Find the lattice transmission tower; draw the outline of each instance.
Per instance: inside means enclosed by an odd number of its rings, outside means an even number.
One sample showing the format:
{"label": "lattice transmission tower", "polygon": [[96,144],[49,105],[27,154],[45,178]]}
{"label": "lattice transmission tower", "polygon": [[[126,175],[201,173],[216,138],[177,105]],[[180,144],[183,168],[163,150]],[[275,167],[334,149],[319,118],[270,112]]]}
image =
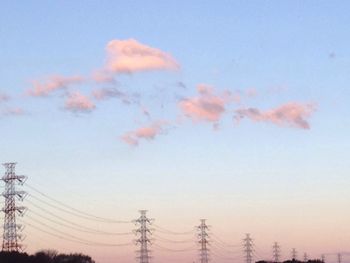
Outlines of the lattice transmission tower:
{"label": "lattice transmission tower", "polygon": [[136,225],[140,226],[134,231],[135,233],[138,237],[135,241],[136,244],[140,246],[140,250],[137,250],[138,255],[137,258],[139,261],[139,263],[149,263],[150,261],[151,255],[150,257],[151,250],[148,248],[151,244],[151,240],[150,236],[152,236],[152,230],[150,226],[153,220],[146,217],[147,210],[140,210],[140,217],[134,221]]}
{"label": "lattice transmission tower", "polygon": [[294,248],[293,247],[291,254],[292,260],[296,260],[297,258],[297,250]]}
{"label": "lattice transmission tower", "polygon": [[337,255],[337,263],[341,263],[342,261],[342,255],[343,254],[339,253]]}
{"label": "lattice transmission tower", "polygon": [[305,252],[303,256],[304,263],[305,262],[309,261],[308,260],[308,254]]}
{"label": "lattice transmission tower", "polygon": [[273,262],[277,262],[276,263],[280,261],[280,247],[276,241],[273,246]]}
{"label": "lattice transmission tower", "polygon": [[4,214],[3,236],[2,251],[8,251],[6,252],[16,251],[20,251],[24,248],[20,242],[24,239],[21,233],[24,227],[16,222],[16,213],[20,216],[24,215],[25,207],[16,205],[16,200],[23,201],[26,195],[26,192],[16,190],[16,185],[22,185],[25,181],[26,177],[22,175],[16,175],[15,170],[16,163],[5,163],[3,164],[6,169],[5,175],[1,179],[5,184],[5,188],[2,194],[5,199],[5,203],[3,208],[1,210]]}
{"label": "lattice transmission tower", "polygon": [[247,233],[245,238],[243,240],[243,245],[244,251],[243,249],[245,256],[245,262],[248,263],[252,263],[253,259],[253,251],[254,253],[253,245],[253,241],[249,234]]}
{"label": "lattice transmission tower", "polygon": [[198,242],[200,246],[199,252],[201,253],[199,255],[200,259],[200,263],[208,263],[210,258],[209,257],[209,251],[208,247],[209,243],[209,237],[208,230],[209,232],[209,227],[206,223],[206,219],[202,219],[200,220],[201,224],[197,227],[198,231]]}

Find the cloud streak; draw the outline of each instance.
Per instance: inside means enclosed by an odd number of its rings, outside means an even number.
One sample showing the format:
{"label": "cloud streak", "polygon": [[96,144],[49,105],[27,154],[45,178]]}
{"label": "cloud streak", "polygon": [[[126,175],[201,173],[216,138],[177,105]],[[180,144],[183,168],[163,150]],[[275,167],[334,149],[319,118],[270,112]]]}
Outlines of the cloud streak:
{"label": "cloud streak", "polygon": [[256,108],[241,108],[236,110],[234,118],[239,122],[242,118],[247,118],[255,122],[269,122],[279,126],[286,126],[298,128],[303,129],[310,129],[310,125],[307,119],[313,114],[316,109],[315,105],[310,103],[304,104],[296,102],[289,102],[278,107],[270,110],[262,111]]}
{"label": "cloud streak", "polygon": [[196,122],[199,121],[218,122],[226,110],[225,105],[233,101],[233,97],[230,92],[225,92],[222,94],[216,94],[213,87],[205,84],[199,84],[197,87],[198,96],[190,98],[183,99],[177,104],[180,108],[184,115]]}
{"label": "cloud streak", "polygon": [[77,113],[88,113],[92,111],[96,108],[95,104],[90,100],[90,98],[78,92],[73,92],[75,93],[70,93],[67,98],[65,104],[65,109],[72,112]]}
{"label": "cloud streak", "polygon": [[0,103],[5,102],[9,100],[10,100],[10,98],[7,94],[1,93],[0,94]]}
{"label": "cloud streak", "polygon": [[159,49],[154,48],[143,44],[133,39],[129,39],[127,40],[113,40],[108,43],[106,48],[108,57],[106,68],[110,71],[116,73],[132,73],[141,71],[160,70],[175,70],[179,69],[179,65],[171,55]]}
{"label": "cloud streak", "polygon": [[124,142],[132,146],[138,146],[140,142],[140,140],[149,140],[147,141],[153,140],[160,134],[164,133],[164,126],[168,123],[164,121],[158,121],[148,126],[141,127],[135,130],[131,131],[130,131],[122,135],[121,138]]}
{"label": "cloud streak", "polygon": [[28,96],[40,97],[44,97],[49,95],[53,92],[61,89],[65,89],[69,86],[73,84],[78,84],[82,82],[84,78],[80,76],[74,76],[68,77],[57,75],[49,77],[46,81],[40,81],[34,80],[32,84],[33,87],[27,91]]}
{"label": "cloud streak", "polygon": [[1,116],[20,116],[25,115],[25,111],[21,108],[17,107],[15,108],[10,108],[6,109],[1,112]]}

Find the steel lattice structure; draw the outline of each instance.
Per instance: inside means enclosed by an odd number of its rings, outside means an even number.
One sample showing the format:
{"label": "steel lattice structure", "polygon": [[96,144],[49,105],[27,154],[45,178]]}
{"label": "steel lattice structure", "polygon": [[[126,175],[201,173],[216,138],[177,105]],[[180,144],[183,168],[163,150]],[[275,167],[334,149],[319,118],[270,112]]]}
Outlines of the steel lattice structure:
{"label": "steel lattice structure", "polygon": [[27,177],[20,175],[16,175],[15,170],[16,163],[4,163],[6,170],[5,175],[1,179],[5,184],[5,189],[2,194],[5,199],[5,204],[1,211],[5,213],[4,219],[3,234],[3,238],[2,251],[20,251],[24,248],[20,242],[24,239],[21,233],[23,226],[16,223],[16,214],[23,215],[26,207],[20,206],[16,206],[16,199],[22,202],[26,194],[24,191],[16,191],[16,185],[18,184],[22,185]]}
{"label": "steel lattice structure", "polygon": [[243,246],[245,255],[245,259],[246,263],[252,263],[253,261],[253,251],[254,253],[253,246],[253,241],[251,237],[250,238],[250,234],[246,234],[245,240],[244,238],[243,241]]}
{"label": "steel lattice structure", "polygon": [[209,261],[209,248],[208,250],[209,238],[208,232],[209,228],[207,224],[206,226],[206,220],[204,219],[200,219],[201,223],[198,227],[198,229],[199,233],[198,233],[200,248],[200,262],[203,263],[208,263]]}
{"label": "steel lattice structure", "polygon": [[280,247],[276,241],[273,246],[273,261],[275,262],[279,262],[280,260]]}
{"label": "steel lattice structure", "polygon": [[139,228],[134,231],[138,235],[138,239],[135,240],[135,244],[140,245],[140,249],[136,252],[138,252],[138,255],[139,263],[149,263],[151,258],[150,253],[149,245],[151,245],[151,239],[148,237],[152,235],[152,231],[149,227],[153,220],[146,217],[147,210],[140,210],[140,216],[137,220],[133,221],[138,225],[139,225]]}

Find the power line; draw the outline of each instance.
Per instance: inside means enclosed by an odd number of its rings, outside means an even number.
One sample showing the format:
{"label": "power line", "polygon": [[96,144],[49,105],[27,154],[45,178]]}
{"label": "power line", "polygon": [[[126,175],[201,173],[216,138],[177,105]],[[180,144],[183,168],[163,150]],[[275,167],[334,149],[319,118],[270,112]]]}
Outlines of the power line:
{"label": "power line", "polygon": [[174,243],[188,243],[192,242],[193,244],[194,240],[193,239],[179,240],[173,240],[165,238],[162,237],[154,233],[153,236],[157,239],[165,242]]}
{"label": "power line", "polygon": [[[84,229],[88,231],[95,231],[95,229],[89,228],[73,222],[57,215],[46,209],[39,206],[32,202],[28,200],[27,200],[31,205],[52,216],[59,219],[60,220],[70,224]],[[124,235],[124,233],[119,233],[122,235]],[[33,210],[29,210],[32,212],[33,212]],[[118,234],[117,232],[116,234]]]}
{"label": "power line", "polygon": [[[33,210],[29,210],[29,212],[34,214],[42,218],[58,225],[78,231],[86,233],[103,235],[118,236],[127,235],[131,235],[132,233],[133,232],[118,233],[108,232],[97,230],[90,228],[79,226],[77,223],[76,225],[80,227],[76,227],[69,225],[63,223],[52,219],[42,215],[38,213]],[[27,217],[31,218],[28,214]]]}
{"label": "power line", "polygon": [[68,238],[64,236],[58,235],[42,229],[30,223],[26,222],[26,225],[35,229],[39,231],[47,234],[58,238],[76,243],[78,243],[91,246],[98,246],[115,247],[132,245],[132,243],[118,244],[105,244],[90,242],[81,241],[73,239]]}
{"label": "power line", "polygon": [[153,246],[159,248],[159,249],[171,252],[180,252],[195,251],[196,249],[196,247],[190,247],[182,249],[173,249],[164,247],[157,244],[153,244]]}
{"label": "power line", "polygon": [[218,243],[212,242],[211,241],[210,246],[213,249],[218,249],[224,252],[232,254],[237,254],[242,252],[238,250],[233,251],[235,250],[226,249],[228,248],[221,246]]}
{"label": "power line", "polygon": [[183,235],[194,234],[195,232],[195,230],[181,232],[177,232],[170,230],[167,229],[156,224],[152,224],[153,227],[157,229],[158,232],[161,232],[167,234],[179,235]]}
{"label": "power line", "polygon": [[[33,190],[44,197],[54,202],[71,210],[77,213],[81,214],[80,217],[90,220],[95,220],[104,222],[109,223],[131,223],[131,221],[113,220],[115,219],[106,218],[93,215],[77,209],[68,205],[49,196],[38,190],[32,186],[27,183],[26,182],[26,186]],[[57,208],[58,207],[51,204],[50,205]],[[36,197],[36,199],[40,200],[40,199]],[[66,211],[67,210],[62,209],[62,210]],[[74,214],[77,216],[80,216],[76,214]],[[31,195],[32,197],[34,196],[32,195]]]}
{"label": "power line", "polygon": [[[74,240],[88,244],[93,244],[97,246],[127,246],[133,244],[131,243],[114,244],[106,243],[95,242],[77,237],[73,235],[56,229],[46,224],[41,221],[37,220],[33,220],[33,218],[31,218],[34,222],[40,224],[40,226],[43,226],[53,231],[58,233],[64,237],[67,237]],[[31,224],[27,222],[23,222],[27,225],[31,225]],[[33,228],[33,225],[32,226]]]}

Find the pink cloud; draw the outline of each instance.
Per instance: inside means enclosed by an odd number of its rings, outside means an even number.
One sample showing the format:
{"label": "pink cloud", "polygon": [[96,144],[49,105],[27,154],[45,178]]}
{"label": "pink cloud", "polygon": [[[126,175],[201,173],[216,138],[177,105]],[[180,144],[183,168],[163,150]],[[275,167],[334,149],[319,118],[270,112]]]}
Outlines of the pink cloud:
{"label": "pink cloud", "polygon": [[67,99],[65,103],[65,109],[74,112],[86,112],[84,113],[90,112],[96,108],[95,104],[86,96],[78,92],[74,92],[74,93],[69,94]]}
{"label": "pink cloud", "polygon": [[96,89],[92,91],[92,96],[97,100],[104,100],[110,98],[116,97],[117,98],[125,98],[126,96],[126,94],[122,92],[115,88],[103,88],[99,89]]}
{"label": "pink cloud", "polygon": [[92,97],[97,100],[106,100],[112,98],[116,98],[120,99],[123,103],[128,104],[133,104],[131,103],[137,104],[139,103],[140,95],[138,94],[128,94],[116,88],[112,87],[111,88],[107,88],[95,89],[92,91]]}
{"label": "pink cloud", "polygon": [[256,122],[262,122],[260,121],[270,122],[280,126],[289,126],[304,129],[310,129],[310,126],[307,120],[312,114],[316,109],[315,105],[310,103],[308,104],[304,104],[296,102],[290,102],[277,107],[277,108],[264,111],[260,111],[259,109],[255,108],[242,108],[235,111],[236,112],[235,119],[238,121],[243,118],[248,118]]}
{"label": "pink cloud", "polygon": [[22,108],[18,108],[19,107],[15,108],[10,108],[3,111],[1,115],[4,116],[20,116],[25,114],[25,112]]}
{"label": "pink cloud", "polygon": [[33,81],[33,88],[28,90],[27,94],[31,96],[47,96],[51,93],[57,90],[62,89],[66,89],[69,85],[81,83],[83,81],[83,77],[79,76],[66,77],[57,75],[49,77],[45,82],[35,81],[37,80]]}
{"label": "pink cloud", "polygon": [[121,139],[126,143],[133,146],[137,146],[138,145],[140,140],[151,140],[155,139],[155,137],[164,132],[164,126],[168,123],[164,121],[157,121],[159,122],[155,122],[149,126],[141,127],[133,131],[130,131],[121,136]]}
{"label": "pink cloud", "polygon": [[131,73],[140,71],[157,70],[175,70],[179,68],[179,65],[171,55],[158,49],[147,46],[133,39],[129,39],[127,40],[114,40],[110,41],[107,45],[107,52],[108,56],[107,69],[112,72],[119,73]]}
{"label": "pink cloud", "polygon": [[231,93],[226,91],[222,94],[215,94],[213,87],[205,84],[199,84],[197,87],[198,96],[184,99],[179,102],[179,106],[185,116],[192,119],[194,121],[199,121],[218,122],[226,110],[225,105],[235,100]]}
{"label": "pink cloud", "polygon": [[112,74],[111,73],[104,70],[100,70],[93,72],[93,73],[91,77],[93,81],[94,80],[97,83],[112,83],[116,82]]}
{"label": "pink cloud", "polygon": [[10,98],[7,94],[1,93],[0,94],[0,103],[3,102],[5,102],[9,100]]}

